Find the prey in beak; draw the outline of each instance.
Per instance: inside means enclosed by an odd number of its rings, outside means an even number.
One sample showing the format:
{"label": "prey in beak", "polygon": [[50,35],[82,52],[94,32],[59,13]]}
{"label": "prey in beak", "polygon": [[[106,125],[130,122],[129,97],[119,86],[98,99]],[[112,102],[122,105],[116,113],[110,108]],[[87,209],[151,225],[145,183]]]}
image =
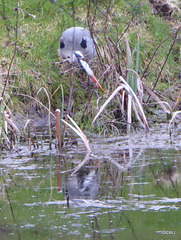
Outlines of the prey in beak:
{"label": "prey in beak", "polygon": [[82,70],[90,77],[92,78],[92,79],[102,91],[104,93],[105,93],[104,89],[102,87],[99,83],[95,76],[94,75],[92,70],[88,64],[88,63],[81,59],[83,59],[83,56],[81,52],[79,51],[75,51],[74,53],[77,59],[77,61]]}

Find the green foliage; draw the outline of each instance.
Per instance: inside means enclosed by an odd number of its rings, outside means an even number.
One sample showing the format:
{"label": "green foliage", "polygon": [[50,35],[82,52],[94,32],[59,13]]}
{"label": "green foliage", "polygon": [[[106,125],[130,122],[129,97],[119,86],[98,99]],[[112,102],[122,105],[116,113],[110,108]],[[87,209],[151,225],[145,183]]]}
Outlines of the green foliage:
{"label": "green foliage", "polygon": [[[15,37],[17,32],[17,44],[16,55],[11,70],[15,74],[10,76],[10,82],[6,90],[11,96],[15,94],[25,94],[35,96],[38,91],[41,87],[45,87],[51,96],[58,87],[62,84],[65,96],[65,109],[69,93],[69,74],[61,75],[60,72],[64,72],[65,69],[51,64],[59,61],[58,51],[59,42],[62,32],[67,28],[74,26],[81,26],[92,29],[97,39],[98,46],[101,51],[103,62],[97,61],[94,70],[95,75],[99,77],[106,71],[106,67],[111,65],[115,60],[114,64],[121,64],[124,71],[125,66],[124,61],[126,54],[124,37],[124,32],[128,33],[130,47],[135,61],[139,59],[139,64],[136,68],[140,75],[144,70],[152,55],[155,49],[162,40],[172,34],[172,23],[152,13],[152,10],[147,1],[143,1],[139,0],[135,1],[107,1],[79,1],[59,0],[55,1],[45,0],[19,1],[18,23],[17,20],[17,2],[13,0],[3,0],[0,6],[0,12],[1,16],[0,21],[1,32],[0,41],[0,62],[3,72],[7,72],[13,53],[15,46]],[[84,109],[84,103],[90,101],[87,92],[87,87],[82,88],[82,82],[87,82],[87,78],[85,75],[79,78],[76,74],[74,78],[73,107],[73,111],[77,112]],[[151,86],[158,74],[158,66],[161,67],[168,53],[172,39],[170,38],[159,49],[149,69],[146,80]],[[165,67],[170,76],[174,82],[179,71],[180,47],[177,41],[170,56]],[[107,44],[105,39],[108,35],[120,49],[120,54],[117,60],[111,56],[108,61],[104,55],[104,48]],[[109,89],[108,95],[117,87],[112,84],[115,80],[110,74],[107,78],[106,75],[103,80],[105,90]],[[51,100],[52,107],[56,109],[60,96],[58,91]],[[96,102],[96,94],[93,94],[91,101]],[[89,110],[90,116],[95,112],[95,108]],[[46,103],[46,96],[42,97],[43,103]],[[137,38],[139,34],[139,46]],[[161,77],[165,77],[164,71]],[[16,23],[18,27],[16,30]],[[139,51],[135,50],[139,48]]]}

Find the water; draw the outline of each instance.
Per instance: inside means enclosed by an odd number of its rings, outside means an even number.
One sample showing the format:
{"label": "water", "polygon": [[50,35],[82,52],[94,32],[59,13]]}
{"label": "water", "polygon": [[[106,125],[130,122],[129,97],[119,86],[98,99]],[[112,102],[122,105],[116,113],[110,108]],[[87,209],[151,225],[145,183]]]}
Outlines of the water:
{"label": "water", "polygon": [[[78,139],[78,146],[72,146],[63,151],[61,155],[54,149],[48,151],[48,143],[44,143],[43,149],[29,151],[27,146],[18,147],[16,152],[2,152],[0,163],[0,239],[52,239],[151,239],[180,239],[181,229],[180,213],[181,195],[181,157],[180,152],[181,140],[178,134],[170,138],[165,127],[154,128],[150,134],[139,133],[126,136],[103,139],[101,136],[89,135],[91,151],[91,155],[86,155],[83,144]],[[79,169],[79,164],[84,160],[84,167]]]}

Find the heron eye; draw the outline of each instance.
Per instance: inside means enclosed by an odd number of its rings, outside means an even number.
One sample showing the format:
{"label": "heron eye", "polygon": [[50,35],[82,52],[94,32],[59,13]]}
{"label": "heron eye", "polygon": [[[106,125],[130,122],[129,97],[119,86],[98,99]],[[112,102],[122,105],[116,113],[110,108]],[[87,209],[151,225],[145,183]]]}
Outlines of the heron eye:
{"label": "heron eye", "polygon": [[61,49],[65,47],[65,45],[63,41],[60,42],[60,47]]}
{"label": "heron eye", "polygon": [[81,47],[83,48],[87,48],[87,40],[84,36],[84,38],[82,38],[82,40],[80,44]]}

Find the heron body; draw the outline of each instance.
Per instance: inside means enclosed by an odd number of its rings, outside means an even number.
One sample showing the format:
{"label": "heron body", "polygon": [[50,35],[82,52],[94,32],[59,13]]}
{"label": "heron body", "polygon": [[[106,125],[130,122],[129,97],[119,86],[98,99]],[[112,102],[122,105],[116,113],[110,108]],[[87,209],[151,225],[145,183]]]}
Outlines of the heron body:
{"label": "heron body", "polygon": [[68,60],[70,64],[76,64],[77,62],[74,52],[76,51],[80,51],[86,61],[88,61],[96,56],[96,51],[94,43],[94,41],[91,36],[89,31],[87,29],[80,27],[73,27],[64,31],[61,38],[59,52],[63,58],[67,59]]}

